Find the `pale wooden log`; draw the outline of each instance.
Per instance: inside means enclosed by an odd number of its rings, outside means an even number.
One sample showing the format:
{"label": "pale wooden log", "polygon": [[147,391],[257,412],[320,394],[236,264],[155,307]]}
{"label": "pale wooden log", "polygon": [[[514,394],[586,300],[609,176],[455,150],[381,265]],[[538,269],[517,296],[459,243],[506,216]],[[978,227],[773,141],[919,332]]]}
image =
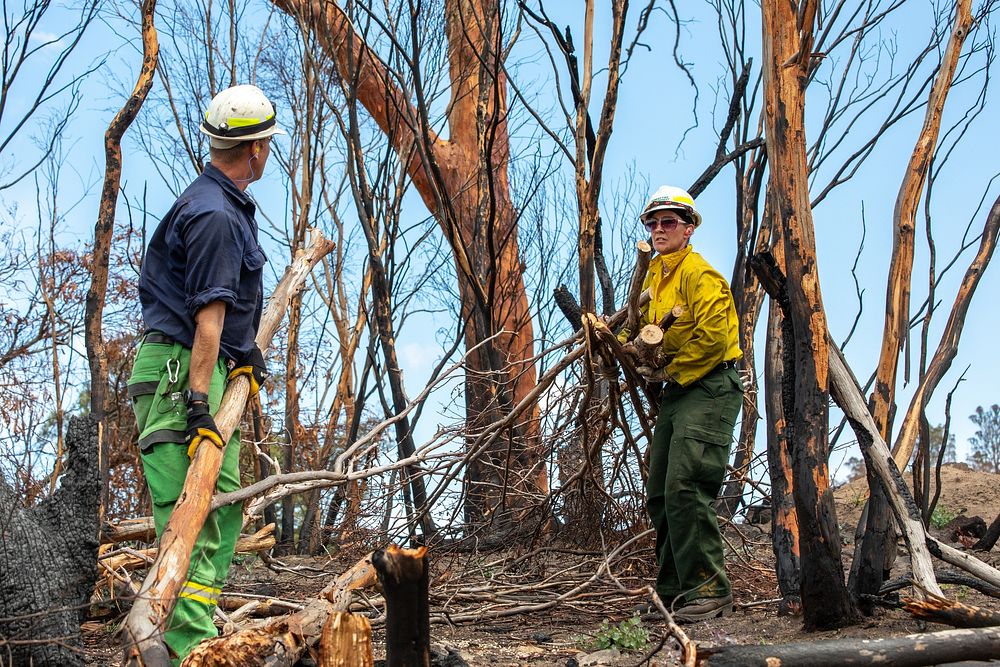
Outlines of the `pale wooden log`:
{"label": "pale wooden log", "polygon": [[[189,567],[192,548],[208,514],[224,451],[210,444],[198,448],[189,468],[182,491],[160,539],[160,550],[144,582],[125,624],[124,638],[127,664],[151,667],[168,667],[171,659],[161,636]],[[309,246],[298,252],[271,296],[263,314],[256,339],[259,349],[266,352],[294,293],[301,290],[313,266],[332,250],[335,244],[324,237],[319,230],[313,230]],[[249,393],[249,382],[245,376],[239,376],[228,384],[219,409],[214,418],[225,443],[237,428]]]}
{"label": "pale wooden log", "polygon": [[156,538],[153,517],[141,517],[115,522],[106,522],[102,527],[100,533],[101,544],[109,544],[127,541],[136,541],[153,542]]}
{"label": "pale wooden log", "polygon": [[831,395],[844,412],[857,436],[860,446],[868,451],[869,455],[866,459],[880,479],[909,551],[912,574],[919,590],[943,596],[934,574],[933,565],[926,541],[926,532],[922,522],[920,513],[892,457],[890,450],[882,437],[868,408],[858,383],[841,352],[830,336],[829,366]]}
{"label": "pale wooden log", "polygon": [[292,667],[312,644],[317,641],[330,614],[337,611],[345,611],[349,608],[353,591],[372,586],[377,582],[376,573],[369,554],[325,588],[318,597],[307,601],[303,609],[287,616],[269,620],[261,625],[242,629],[230,635],[205,641],[198,645],[182,663],[182,667]]}
{"label": "pale wooden log", "polygon": [[371,626],[367,617],[346,612],[334,612],[324,625],[319,647],[319,659],[318,663],[320,667],[373,667],[373,661],[371,637]]}
{"label": "pale wooden log", "polygon": [[228,612],[228,622],[238,624],[248,618],[253,617],[261,618],[273,617],[302,610],[304,605],[274,598],[265,597],[253,598],[243,595],[221,595],[219,601],[219,608]]}
{"label": "pale wooden log", "polygon": [[664,357],[662,349],[662,344],[664,333],[660,327],[654,324],[648,324],[641,329],[634,342],[634,347],[638,361],[638,365],[654,368],[663,367]]}
{"label": "pale wooden log", "polygon": [[708,667],[770,667],[776,665],[783,667],[825,667],[831,665],[891,665],[895,667],[920,667],[958,661],[986,660],[1000,656],[1000,627],[977,629],[958,629],[939,632],[914,634],[899,638],[865,639],[855,638],[760,646],[732,646],[704,649],[699,649],[698,664]]}
{"label": "pale wooden log", "polygon": [[[145,549],[125,551],[111,554],[100,558],[98,563],[101,567],[117,571],[123,569],[129,571],[144,567],[153,562],[158,554],[158,549],[154,547]],[[272,548],[276,544],[273,535],[275,524],[269,524],[253,535],[241,535],[235,546],[235,553],[254,553]]]}
{"label": "pale wooden log", "polygon": [[627,313],[625,329],[631,333],[636,332],[641,314],[640,296],[643,292],[642,288],[652,253],[652,248],[646,240],[641,240],[636,243],[637,252],[636,264],[632,276],[626,303],[627,307]]}
{"label": "pale wooden log", "polygon": [[1000,571],[983,562],[974,556],[970,555],[941,542],[935,538],[927,535],[927,543],[930,550],[936,557],[971,574],[996,587],[1000,587]]}

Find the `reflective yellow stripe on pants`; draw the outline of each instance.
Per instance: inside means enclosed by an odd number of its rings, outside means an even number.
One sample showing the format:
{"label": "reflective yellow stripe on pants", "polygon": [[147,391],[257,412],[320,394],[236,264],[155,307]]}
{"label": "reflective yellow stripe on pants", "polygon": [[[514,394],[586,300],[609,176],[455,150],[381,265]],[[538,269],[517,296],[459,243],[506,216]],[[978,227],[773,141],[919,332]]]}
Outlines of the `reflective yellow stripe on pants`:
{"label": "reflective yellow stripe on pants", "polygon": [[217,605],[221,590],[220,588],[203,585],[193,581],[185,581],[179,594],[179,597],[186,598],[209,605]]}

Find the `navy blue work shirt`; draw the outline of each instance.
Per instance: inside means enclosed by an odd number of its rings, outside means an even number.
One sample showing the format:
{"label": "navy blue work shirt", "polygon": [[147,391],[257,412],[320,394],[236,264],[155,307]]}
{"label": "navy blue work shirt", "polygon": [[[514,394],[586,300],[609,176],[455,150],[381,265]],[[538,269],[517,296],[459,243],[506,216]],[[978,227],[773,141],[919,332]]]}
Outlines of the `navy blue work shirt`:
{"label": "navy blue work shirt", "polygon": [[188,347],[193,345],[196,312],[209,303],[222,300],[227,306],[220,346],[220,356],[238,361],[254,347],[263,307],[262,288],[263,268],[267,259],[258,242],[258,228],[254,216],[256,208],[253,200],[216,167],[206,163],[204,171],[180,196],[158,225],[149,243],[139,281],[139,292],[143,318],[147,330],[157,330]]}

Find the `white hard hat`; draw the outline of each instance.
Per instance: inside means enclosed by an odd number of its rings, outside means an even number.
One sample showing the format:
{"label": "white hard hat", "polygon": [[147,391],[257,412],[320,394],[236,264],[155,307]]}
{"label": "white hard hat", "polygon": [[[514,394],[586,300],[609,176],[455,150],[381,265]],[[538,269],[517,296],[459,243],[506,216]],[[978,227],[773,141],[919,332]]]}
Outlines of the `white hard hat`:
{"label": "white hard hat", "polygon": [[261,90],[253,85],[237,85],[221,91],[212,100],[199,127],[200,131],[210,137],[210,146],[221,149],[232,148],[239,143],[286,133],[276,125],[276,115],[274,107]]}
{"label": "white hard hat", "polygon": [[644,221],[652,213],[659,210],[678,210],[686,214],[696,227],[700,225],[702,219],[696,207],[694,198],[686,191],[674,186],[665,185],[658,188],[651,197],[640,215],[640,220]]}

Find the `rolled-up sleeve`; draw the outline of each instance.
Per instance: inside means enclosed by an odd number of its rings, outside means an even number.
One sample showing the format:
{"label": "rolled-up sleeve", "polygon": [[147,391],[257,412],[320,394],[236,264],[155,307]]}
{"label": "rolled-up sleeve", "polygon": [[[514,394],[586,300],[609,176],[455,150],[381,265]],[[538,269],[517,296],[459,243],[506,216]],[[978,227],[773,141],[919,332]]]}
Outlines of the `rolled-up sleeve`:
{"label": "rolled-up sleeve", "polygon": [[187,260],[185,279],[185,306],[192,318],[203,306],[216,301],[227,303],[227,309],[236,303],[241,274],[241,267],[244,249],[244,238],[238,221],[220,211],[212,211],[193,217],[187,224],[182,233]]}

